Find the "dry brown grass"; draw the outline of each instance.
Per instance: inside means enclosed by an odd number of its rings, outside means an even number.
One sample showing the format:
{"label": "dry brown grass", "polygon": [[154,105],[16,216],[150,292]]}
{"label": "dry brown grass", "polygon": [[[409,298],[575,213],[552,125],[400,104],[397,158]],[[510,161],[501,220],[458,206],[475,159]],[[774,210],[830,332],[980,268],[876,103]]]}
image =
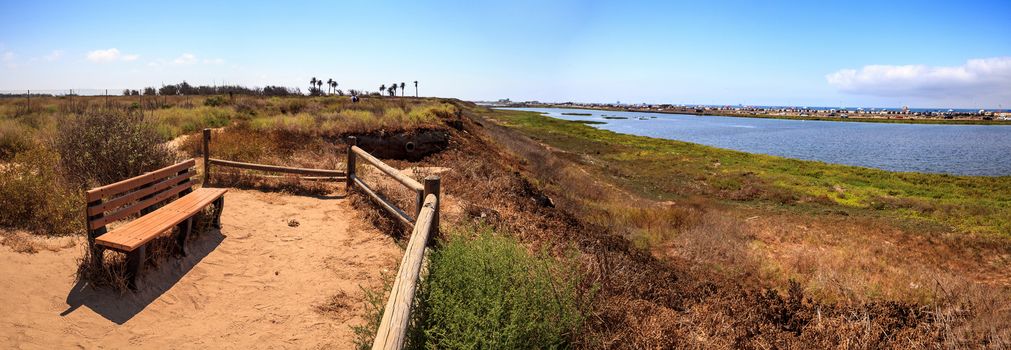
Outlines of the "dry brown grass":
{"label": "dry brown grass", "polygon": [[328,298],[325,302],[314,306],[314,310],[318,313],[325,316],[336,319],[342,319],[350,312],[353,307],[353,304],[359,302],[351,297],[344,291],[340,290]]}
{"label": "dry brown grass", "polygon": [[83,192],[69,183],[60,168],[60,156],[55,152],[41,147],[37,147],[15,155],[13,162],[0,165],[0,227],[17,230],[26,230],[39,235],[56,236],[63,236],[83,232]]}
{"label": "dry brown grass", "polygon": [[58,238],[44,237],[20,230],[11,231],[0,229],[0,245],[10,247],[13,251],[18,253],[33,254],[43,251],[50,251],[55,252],[72,247],[76,245],[75,241],[71,238],[67,237]]}
{"label": "dry brown grass", "polygon": [[[870,250],[878,238],[896,234],[887,231],[868,239],[847,240],[860,231],[826,235],[777,234],[755,228],[750,222],[773,223],[779,216],[752,218],[755,214],[698,197],[667,203],[653,203],[636,198],[583,169],[580,157],[562,152],[545,152],[542,146],[486,123],[486,129],[468,124],[468,133],[484,137],[457,141],[460,146],[426,161],[455,169],[442,178],[448,193],[466,210],[452,220],[493,220],[533,246],[580,248],[585,274],[601,288],[590,321],[576,342],[580,347],[635,348],[887,348],[961,346],[1007,347],[1005,328],[1011,327],[1005,289],[991,289],[989,295],[954,290],[953,286],[978,286],[960,277],[920,287],[934,295],[925,301],[897,287],[908,282],[901,276],[934,274],[938,269],[916,270],[935,263],[922,257],[933,254],[941,264],[967,257],[955,244],[941,244],[942,250],[923,250],[926,244],[916,245],[913,254],[900,250]],[[815,288],[819,275],[828,280],[830,272],[843,288]],[[887,221],[854,222],[847,227],[894,227]],[[824,230],[847,226],[817,218]],[[785,217],[800,221],[813,219],[788,212]],[[783,256],[769,256],[769,252],[791,251]],[[994,253],[993,246],[979,254]],[[975,249],[986,244],[969,244]],[[909,247],[897,239],[893,243]]]}
{"label": "dry brown grass", "polygon": [[[814,216],[801,213],[738,207],[718,200],[763,198],[771,203],[821,199],[799,199],[767,189],[744,173],[730,179],[738,184],[713,189],[713,197],[686,197],[667,202],[652,202],[624,190],[597,169],[605,166],[588,157],[552,150],[497,126],[453,118],[465,132],[453,131],[450,149],[424,159],[421,163],[453,168],[441,177],[445,196],[443,226],[481,222],[512,233],[531,248],[562,254],[577,248],[586,288],[600,288],[583,330],[571,338],[578,348],[839,348],[1008,347],[1011,318],[1008,306],[1009,263],[1007,243],[950,237],[930,229],[904,227],[877,217],[848,217],[842,213]],[[295,123],[282,128],[232,127],[216,132],[212,150],[215,158],[302,167],[342,169],[343,146],[338,136],[307,133]],[[378,100],[350,107],[340,98],[299,100],[239,99],[232,107],[241,115],[275,110],[297,122],[299,113],[340,115],[341,108],[354,108],[382,114],[390,107],[404,109],[426,101]],[[360,165],[362,177],[385,196],[413,215],[414,195]],[[250,175],[215,170],[215,181],[221,184],[303,192],[306,184],[278,178],[275,184],[256,183]],[[363,195],[351,193],[352,204],[370,222],[386,232],[403,232],[403,228]],[[919,211],[937,211],[946,209],[884,198],[880,205]],[[116,286],[122,263],[110,256],[107,271],[91,271]],[[347,306],[340,296],[317,309],[327,313]],[[200,155],[198,136],[183,143],[192,156]],[[419,164],[393,161],[394,166],[403,167]],[[188,109],[185,99],[169,102]],[[465,107],[463,113],[477,113],[475,108]]]}

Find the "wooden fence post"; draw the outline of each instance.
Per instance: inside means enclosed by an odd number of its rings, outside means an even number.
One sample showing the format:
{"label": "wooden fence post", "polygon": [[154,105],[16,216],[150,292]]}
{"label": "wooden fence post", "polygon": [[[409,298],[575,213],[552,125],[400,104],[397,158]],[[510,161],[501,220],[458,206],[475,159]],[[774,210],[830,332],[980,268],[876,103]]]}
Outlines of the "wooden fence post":
{"label": "wooden fence post", "polygon": [[347,145],[346,176],[346,190],[350,193],[353,187],[353,180],[355,176],[356,162],[356,158],[355,154],[352,149],[353,147],[357,145],[357,138],[354,136],[349,136]]}
{"label": "wooden fence post", "polygon": [[424,197],[426,197],[430,194],[434,194],[437,199],[433,216],[431,233],[429,237],[437,236],[439,233],[439,224],[440,212],[439,207],[441,206],[440,185],[440,176],[432,175],[424,178]]}
{"label": "wooden fence post", "polygon": [[209,160],[209,144],[211,135],[211,131],[208,127],[203,130],[203,156],[204,160],[203,164],[204,168],[203,186],[207,186],[209,179],[211,170]]}

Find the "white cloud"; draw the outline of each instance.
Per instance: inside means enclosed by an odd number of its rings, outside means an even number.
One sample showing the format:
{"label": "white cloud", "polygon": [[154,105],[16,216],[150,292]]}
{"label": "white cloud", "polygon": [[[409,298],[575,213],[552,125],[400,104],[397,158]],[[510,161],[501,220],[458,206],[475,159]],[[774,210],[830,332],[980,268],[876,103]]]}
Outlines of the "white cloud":
{"label": "white cloud", "polygon": [[172,61],[173,64],[180,65],[190,65],[200,63],[208,65],[217,65],[224,64],[225,60],[221,58],[207,59],[199,59],[196,55],[189,53],[183,53],[182,55]]}
{"label": "white cloud", "polygon": [[63,55],[65,53],[61,50],[55,50],[50,53],[50,54],[43,56],[43,59],[50,62],[56,61],[60,59]]}
{"label": "white cloud", "polygon": [[86,56],[88,60],[95,62],[110,62],[119,59],[120,55],[120,51],[114,47],[110,49],[102,50],[97,50],[89,52]]}
{"label": "white cloud", "polygon": [[173,61],[176,64],[193,64],[198,62],[198,61],[195,55],[188,53],[184,53]]}
{"label": "white cloud", "polygon": [[996,57],[970,60],[959,66],[896,65],[869,65],[859,69],[845,69],[826,75],[827,82],[845,93],[886,97],[943,99],[960,98],[980,98],[980,102],[1011,97],[1011,57]]}
{"label": "white cloud", "polygon": [[109,48],[111,49],[89,51],[85,57],[90,61],[99,63],[121,61],[125,61],[127,62],[136,60],[141,56],[133,54],[123,54],[116,48]]}

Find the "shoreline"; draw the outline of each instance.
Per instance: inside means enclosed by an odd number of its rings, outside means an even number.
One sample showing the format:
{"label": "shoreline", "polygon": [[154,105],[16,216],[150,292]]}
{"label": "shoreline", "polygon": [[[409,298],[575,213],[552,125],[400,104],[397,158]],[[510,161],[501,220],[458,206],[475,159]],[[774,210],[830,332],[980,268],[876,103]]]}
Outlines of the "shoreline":
{"label": "shoreline", "polygon": [[623,112],[674,114],[702,116],[711,116],[734,117],[764,119],[803,120],[818,121],[859,122],[906,124],[964,125],[1000,125],[1011,126],[1011,121],[997,120],[965,119],[945,119],[914,117],[904,116],[900,118],[854,117],[845,118],[822,116],[805,116],[777,115],[746,113],[716,113],[705,111],[700,112],[693,110],[655,110],[639,108],[613,108],[548,104],[533,105],[527,104],[519,104],[507,106],[496,106],[492,108],[555,108]]}
{"label": "shoreline", "polygon": [[672,200],[688,195],[701,195],[736,202],[802,208],[844,208],[945,226],[966,233],[977,235],[1009,238],[1011,207],[1001,200],[1011,191],[1011,175],[997,176],[963,175],[897,171],[745,152],[683,141],[620,133],[529,111],[500,110],[490,117],[540,142],[560,150],[591,157],[594,163],[605,164],[606,172],[619,174],[614,178],[639,194],[658,201]]}
{"label": "shoreline", "polygon": [[[615,134],[623,137],[642,138],[653,141],[664,142],[676,142],[689,144],[700,147],[704,147],[716,149],[721,151],[736,152],[754,156],[779,158],[783,160],[792,161],[817,163],[825,165],[847,167],[870,171],[878,171],[896,174],[950,177],[955,178],[980,178],[1011,179],[1011,174],[999,175],[982,175],[964,174],[941,172],[931,172],[885,169],[861,165],[838,163],[814,159],[806,159],[763,153],[752,152],[699,143],[691,141],[626,133],[605,129],[595,127],[595,125],[602,125],[608,123],[588,120],[570,120],[558,118],[550,116],[543,112],[531,111],[520,111],[524,112],[536,113],[542,117],[547,118],[563,123],[570,123],[582,125],[601,131]],[[778,119],[769,117],[771,118],[755,117],[762,119]],[[709,116],[723,116],[725,115],[706,115]],[[677,113],[663,113],[666,114],[679,114]],[[542,107],[545,108],[556,108],[554,107]],[[724,116],[726,117],[735,117],[737,116]],[[659,112],[649,112],[652,113],[661,113]]]}

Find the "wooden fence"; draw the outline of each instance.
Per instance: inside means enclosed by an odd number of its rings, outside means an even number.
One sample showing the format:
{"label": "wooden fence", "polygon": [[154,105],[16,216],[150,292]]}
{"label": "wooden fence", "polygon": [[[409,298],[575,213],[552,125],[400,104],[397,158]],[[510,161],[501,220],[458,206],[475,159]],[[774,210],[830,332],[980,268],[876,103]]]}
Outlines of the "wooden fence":
{"label": "wooden fence", "polygon": [[[439,176],[427,176],[423,184],[405,175],[358,147],[356,137],[349,138],[347,149],[347,172],[341,172],[332,170],[297,168],[247,163],[210,158],[210,129],[203,129],[204,183],[208,182],[212,165],[268,172],[304,175],[303,179],[345,180],[348,192],[355,188],[359,189],[406,226],[413,228],[373,343],[373,349],[399,349],[403,347],[410,321],[414,297],[425,257],[425,250],[431,237],[438,234],[439,224],[440,180]],[[414,219],[403,210],[381,196],[356,175],[357,162],[359,158],[416,193],[416,207],[414,211]]]}
{"label": "wooden fence", "polygon": [[[209,145],[211,138],[211,129],[203,129],[203,163],[204,167],[203,183],[208,183],[211,172],[212,165],[217,166],[276,173],[299,175],[298,179],[303,180],[328,181],[344,181],[347,177],[347,173],[334,170],[288,167],[248,163],[233,161],[211,158],[210,153]],[[281,178],[284,176],[264,175],[255,175],[253,176],[264,178]]]}
{"label": "wooden fence", "polygon": [[[357,138],[351,137],[348,144],[347,155],[347,184],[349,188],[355,187],[367,194],[378,204],[407,226],[414,226],[403,257],[373,343],[372,349],[402,349],[411,317],[413,302],[425,255],[425,250],[431,236],[438,234],[439,222],[440,178],[436,176],[426,177],[423,185],[357,147]],[[407,213],[382,197],[357,176],[357,162],[359,158],[416,193],[416,204],[414,221]]]}

